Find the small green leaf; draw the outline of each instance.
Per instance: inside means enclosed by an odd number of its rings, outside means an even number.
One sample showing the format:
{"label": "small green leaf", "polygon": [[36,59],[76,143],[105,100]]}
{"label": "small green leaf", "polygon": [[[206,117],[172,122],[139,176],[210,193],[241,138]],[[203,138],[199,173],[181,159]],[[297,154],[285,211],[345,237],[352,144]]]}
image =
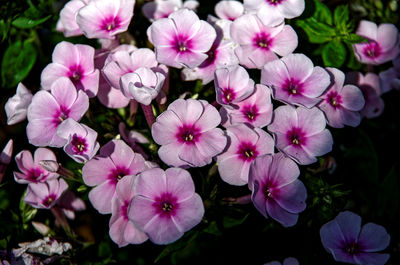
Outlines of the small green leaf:
{"label": "small green leaf", "polygon": [[218,227],[218,226],[216,221],[212,221],[209,225],[209,226],[204,229],[203,232],[217,236],[221,236],[222,234]]}
{"label": "small green leaf", "polygon": [[26,203],[25,203],[24,199],[26,192],[25,190],[25,192],[21,198],[19,207],[21,216],[22,218],[22,222],[25,224],[32,220],[35,216],[37,213],[37,208],[34,208]]}
{"label": "small green leaf", "polygon": [[224,216],[223,219],[223,226],[226,228],[231,228],[242,224],[248,218],[249,214],[246,214],[244,217],[239,219],[231,217],[232,216]]}
{"label": "small green leaf", "polygon": [[336,33],[335,29],[324,23],[318,21],[314,18],[310,18],[306,20],[298,20],[297,19],[296,24],[303,29],[306,33],[311,43],[317,43],[319,44],[328,42],[333,39],[333,38],[336,34]]}
{"label": "small green leaf", "polygon": [[314,0],[316,9],[314,13],[313,17],[319,21],[325,23],[329,25],[332,25],[332,15],[330,10],[329,7],[322,3],[318,0]]}
{"label": "small green leaf", "polygon": [[330,42],[326,45],[325,46],[322,52],[322,57],[325,67],[334,67],[338,68],[342,66],[344,63],[346,59],[346,48],[342,42],[336,40],[331,42]]}
{"label": "small green leaf", "polygon": [[3,41],[7,38],[9,29],[10,29],[10,20],[5,21],[5,20],[1,19],[3,20],[0,20],[0,27],[1,41]]}
{"label": "small green leaf", "polygon": [[352,34],[354,33],[348,35],[344,37],[343,36],[343,41],[349,44],[355,44],[363,42],[367,41],[366,40],[365,38],[360,36],[356,34]]}
{"label": "small green leaf", "polygon": [[77,190],[79,193],[82,193],[87,191],[88,187],[86,185],[82,185],[78,187]]}
{"label": "small green leaf", "polygon": [[339,30],[342,31],[347,31],[347,24],[349,20],[349,10],[348,5],[340,5],[334,9],[334,23]]}
{"label": "small green leaf", "polygon": [[191,230],[187,233],[180,239],[169,245],[165,247],[155,260],[154,263],[156,263],[160,260],[177,251],[184,248],[185,247],[191,242],[196,239],[200,232]]}
{"label": "small green leaf", "polygon": [[43,23],[48,20],[51,16],[52,15],[49,15],[45,17],[37,20],[35,20],[25,17],[19,17],[12,21],[12,25],[18,28],[25,29],[33,28],[34,27]]}

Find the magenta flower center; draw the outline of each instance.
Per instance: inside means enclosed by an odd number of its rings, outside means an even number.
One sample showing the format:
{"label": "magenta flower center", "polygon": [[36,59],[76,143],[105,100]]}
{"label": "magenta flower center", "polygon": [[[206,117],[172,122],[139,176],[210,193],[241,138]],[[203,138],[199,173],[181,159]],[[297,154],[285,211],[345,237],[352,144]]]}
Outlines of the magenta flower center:
{"label": "magenta flower center", "polygon": [[247,105],[242,108],[242,113],[249,122],[251,122],[255,121],[255,120],[259,114],[258,109],[256,105]]}
{"label": "magenta flower center", "polygon": [[229,104],[230,103],[234,100],[235,100],[236,96],[235,92],[232,89],[228,87],[228,88],[223,89],[223,100],[225,104]]}
{"label": "magenta flower center", "polygon": [[247,142],[242,142],[239,147],[237,153],[242,160],[247,161],[249,162],[254,160],[258,155],[258,152],[256,146],[251,143]]}
{"label": "magenta flower center", "polygon": [[130,174],[130,170],[124,167],[116,167],[116,168],[112,170],[108,177],[108,179],[112,180],[115,184],[116,183],[120,180],[125,176]]}
{"label": "magenta flower center", "polygon": [[366,44],[363,50],[364,55],[372,59],[376,58],[377,57],[381,54],[381,49],[378,43],[374,41],[369,42],[371,43]]}
{"label": "magenta flower center", "polygon": [[275,185],[268,180],[263,186],[263,189],[262,189],[264,193],[265,200],[267,200],[273,198],[273,193]]}
{"label": "magenta flower center", "polygon": [[162,196],[156,198],[154,203],[153,205],[157,210],[158,213],[162,216],[167,217],[175,215],[176,212],[179,205],[177,202],[177,198],[171,194],[169,193],[165,193],[161,195]]}
{"label": "magenta flower center", "polygon": [[265,50],[269,50],[272,43],[272,38],[267,34],[263,32],[261,32],[257,34],[253,40],[253,45],[258,48],[264,49]]}
{"label": "magenta flower center", "polygon": [[101,29],[102,29],[106,31],[110,31],[114,30],[114,29],[119,27],[121,23],[120,19],[117,17],[107,17],[109,18],[104,19],[102,23]]}
{"label": "magenta flower center", "polygon": [[191,48],[192,47],[191,40],[187,40],[189,39],[185,36],[179,35],[177,36],[176,36],[172,43],[172,45],[178,53],[183,53],[188,52]]}
{"label": "magenta flower center", "polygon": [[182,125],[184,126],[180,127],[176,136],[179,142],[189,144],[194,144],[197,140],[198,142],[199,137],[201,134],[200,130],[193,125]]}
{"label": "magenta flower center", "polygon": [[287,138],[291,145],[295,146],[299,146],[299,147],[305,144],[306,140],[305,133],[300,129],[302,128],[292,128],[291,130],[287,132]]}
{"label": "magenta flower center", "polygon": [[75,134],[74,134],[71,141],[72,147],[73,145],[72,149],[75,154],[81,154],[86,152],[87,150],[87,146],[86,139],[79,136]]}
{"label": "magenta flower center", "polygon": [[120,211],[121,209],[121,214],[124,220],[129,220],[128,215],[128,209],[130,202],[131,201],[126,200],[122,205]]}
{"label": "magenta flower center", "polygon": [[300,81],[290,78],[285,81],[282,87],[283,89],[289,93],[289,95],[297,96],[302,94],[303,90],[303,85]]}
{"label": "magenta flower center", "polygon": [[42,204],[46,207],[50,207],[51,204],[56,200],[57,196],[55,194],[51,194],[47,196],[42,202]]}
{"label": "magenta flower center", "polygon": [[84,74],[84,71],[80,65],[77,65],[70,67],[70,70],[68,76],[72,82],[76,85],[80,82]]}
{"label": "magenta flower center", "polygon": [[342,97],[335,91],[332,91],[327,95],[326,100],[333,108],[339,108],[341,105],[342,101]]}
{"label": "magenta flower center", "polygon": [[48,176],[41,168],[32,168],[34,169],[30,169],[26,175],[28,180],[35,183],[40,181],[44,179]]}
{"label": "magenta flower center", "polygon": [[60,124],[69,117],[69,112],[71,111],[67,108],[63,106],[60,106],[60,108],[54,117],[53,123],[57,126]]}
{"label": "magenta flower center", "polygon": [[285,0],[266,0],[267,3],[271,5],[275,6],[279,4]]}

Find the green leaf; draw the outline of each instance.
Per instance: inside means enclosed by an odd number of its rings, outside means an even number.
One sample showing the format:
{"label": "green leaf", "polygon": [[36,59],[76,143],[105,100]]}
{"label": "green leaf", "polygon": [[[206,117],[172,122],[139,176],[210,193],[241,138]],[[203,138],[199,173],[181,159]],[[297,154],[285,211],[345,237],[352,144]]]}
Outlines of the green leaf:
{"label": "green leaf", "polygon": [[360,36],[356,34],[350,33],[352,34],[346,35],[347,36],[343,37],[343,41],[349,44],[355,44],[367,41],[365,38]]}
{"label": "green leaf", "polygon": [[217,236],[221,236],[222,234],[218,227],[218,226],[216,221],[212,221],[209,225],[209,226],[204,229],[203,232]]}
{"label": "green leaf", "polygon": [[6,50],[3,57],[1,67],[2,86],[9,87],[14,87],[28,75],[36,61],[37,57],[37,52],[33,44],[27,40],[23,42],[18,41],[9,46]]}
{"label": "green leaf", "polygon": [[348,5],[340,5],[334,9],[334,23],[339,30],[343,32],[343,31],[346,32],[347,30],[347,24],[349,20],[349,10]]}
{"label": "green leaf", "polygon": [[15,19],[12,23],[12,25],[18,28],[25,29],[33,28],[34,27],[41,24],[46,21],[52,16],[50,15],[49,15],[45,17],[37,20],[35,20],[25,17],[19,17]]}
{"label": "green leaf", "polygon": [[3,41],[7,38],[9,29],[10,29],[10,20],[4,21],[3,19],[1,20],[0,21],[0,27],[1,41]]}
{"label": "green leaf", "polygon": [[322,57],[324,64],[325,67],[334,67],[338,68],[342,66],[344,63],[346,59],[346,48],[342,42],[336,40],[331,42],[324,46],[322,53]]}
{"label": "green leaf", "polygon": [[34,208],[26,203],[25,203],[24,199],[26,192],[25,190],[25,192],[22,197],[21,197],[19,206],[20,212],[22,219],[23,224],[25,224],[32,220],[35,216],[37,213],[38,209],[36,208]]}
{"label": "green leaf", "polygon": [[395,216],[399,209],[400,195],[400,191],[398,179],[398,176],[396,172],[396,166],[393,166],[389,172],[384,179],[382,183],[381,189],[377,196],[378,202],[378,215],[383,215],[384,212],[390,212],[391,215]]}
{"label": "green leaf", "polygon": [[328,42],[333,39],[333,38],[336,34],[336,33],[335,29],[324,23],[318,21],[314,18],[310,18],[306,20],[297,20],[296,22],[297,26],[301,27],[306,33],[310,42],[313,43],[317,43],[319,44]]}
{"label": "green leaf", "polygon": [[238,219],[230,216],[224,216],[223,219],[223,226],[226,228],[231,228],[242,224],[248,218],[249,214],[247,214],[242,218]]}
{"label": "green leaf", "polygon": [[180,239],[169,245],[165,247],[155,260],[154,263],[156,263],[163,258],[185,247],[191,242],[196,239],[200,232],[191,230],[187,233]]}
{"label": "green leaf", "polygon": [[314,18],[321,22],[325,23],[329,25],[332,25],[332,15],[330,9],[326,5],[322,3],[318,0],[314,0],[316,9],[313,15]]}

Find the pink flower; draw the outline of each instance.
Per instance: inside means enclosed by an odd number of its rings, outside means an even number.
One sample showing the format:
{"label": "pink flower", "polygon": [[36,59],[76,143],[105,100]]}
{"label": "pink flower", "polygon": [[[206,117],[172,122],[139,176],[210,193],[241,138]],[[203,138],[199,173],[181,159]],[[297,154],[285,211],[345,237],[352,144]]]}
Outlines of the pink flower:
{"label": "pink flower", "polygon": [[215,5],[215,9],[214,9],[217,16],[222,19],[225,19],[233,21],[244,13],[244,8],[242,3],[238,1],[220,1]]}
{"label": "pink flower", "polygon": [[127,30],[133,15],[135,0],[91,0],[88,4],[79,10],[76,16],[76,21],[83,33],[88,38],[112,39],[114,36]]}
{"label": "pink flower", "polygon": [[16,93],[13,97],[9,98],[5,105],[5,109],[7,117],[7,124],[9,125],[13,125],[26,119],[28,107],[32,100],[32,93],[21,83],[19,83],[17,87]]}
{"label": "pink flower", "polygon": [[79,9],[87,5],[89,0],[72,0],[68,2],[67,2],[60,12],[60,18],[58,22],[59,26],[56,30],[63,32],[65,37],[78,36],[83,34],[83,33],[76,22],[75,18],[77,13],[78,13]]}
{"label": "pink flower", "polygon": [[280,153],[274,155],[266,155],[256,158],[250,167],[249,180],[249,186],[252,191],[252,201],[259,212],[263,214],[266,218],[271,217],[286,227],[297,224],[298,214],[306,208],[305,202],[307,195],[306,189],[304,185],[298,178],[300,171],[296,163]]}
{"label": "pink flower", "polygon": [[64,41],[56,45],[52,55],[52,60],[53,62],[46,66],[42,72],[41,77],[41,85],[43,89],[50,90],[52,85],[58,78],[63,77],[69,78],[78,90],[83,90],[89,97],[93,97],[97,94],[99,83],[99,71],[94,68],[94,50],[91,46],[80,44],[75,45]]}
{"label": "pink flower", "polygon": [[226,145],[227,141],[226,137],[221,129],[215,128],[220,124],[221,119],[219,114],[215,107],[202,100],[195,100],[191,99],[185,100],[181,99],[177,99],[168,106],[168,109],[158,116],[156,121],[152,127],[152,135],[155,142],[161,146],[158,152],[160,159],[165,163],[171,166],[183,166],[200,167],[205,165],[211,163],[213,157],[222,152]]}
{"label": "pink flower", "polygon": [[97,152],[100,146],[96,140],[97,136],[97,132],[85,125],[81,124],[70,118],[67,119],[58,126],[56,134],[67,141],[64,146],[64,151],[74,160],[79,163],[84,163],[92,158]]}
{"label": "pink flower", "polygon": [[68,184],[62,179],[53,179],[47,181],[43,183],[31,183],[28,185],[27,192],[24,198],[24,201],[33,207],[37,208],[48,209],[52,208],[56,203],[57,201],[68,188]]}
{"label": "pink flower", "polygon": [[251,162],[257,157],[266,154],[270,154],[274,152],[274,142],[271,136],[264,131],[258,128],[252,128],[243,124],[239,124],[227,128],[227,134],[230,141],[226,151],[217,157],[218,170],[222,180],[232,185],[238,185],[236,186],[244,185],[248,183],[249,170]]}
{"label": "pink flower", "polygon": [[65,77],[61,77],[54,82],[51,88],[51,93],[45,90],[42,90],[38,92],[33,96],[32,101],[28,109],[28,116],[27,135],[30,143],[37,146],[47,146],[60,147],[65,144],[65,140],[56,135],[57,128],[65,119],[70,118],[79,121],[89,107],[89,103],[88,96],[82,91],[77,91],[71,81]]}
{"label": "pink flower", "polygon": [[268,62],[278,59],[277,55],[284,56],[288,55],[294,51],[298,44],[298,39],[296,33],[291,26],[282,24],[274,27],[263,24],[261,20],[254,14],[246,14],[236,19],[231,26],[230,33],[231,39],[240,45],[235,49],[235,53],[239,59],[240,64],[248,68],[256,68],[260,69]]}
{"label": "pink flower", "polygon": [[173,13],[167,18],[160,19],[154,22],[153,23],[148,30],[150,41],[155,47],[157,61],[166,65],[178,68],[185,66],[189,68],[193,68],[199,65],[208,58],[205,52],[209,51],[216,37],[216,33],[213,27],[205,21],[199,20],[198,16],[193,11],[186,9],[182,9]]}
{"label": "pink flower", "polygon": [[223,126],[225,127],[241,123],[246,123],[252,125],[252,126],[261,128],[267,125],[271,122],[273,110],[273,106],[271,102],[271,98],[270,89],[264,85],[256,84],[254,93],[250,96],[242,101],[235,104],[237,108],[227,108],[223,107],[219,110],[223,121]]}
{"label": "pink flower", "polygon": [[62,212],[66,215],[66,217],[72,220],[75,219],[75,211],[82,211],[86,209],[86,206],[83,200],[79,198],[72,192],[68,190],[66,190],[62,195],[57,202],[57,207],[61,208]]}
{"label": "pink flower", "polygon": [[0,184],[1,182],[3,177],[7,168],[7,167],[11,161],[13,149],[13,141],[14,140],[10,139],[0,154]]}
{"label": "pink flower", "polygon": [[365,42],[352,45],[357,59],[362,63],[368,64],[377,65],[387,62],[396,58],[399,53],[399,34],[397,28],[392,24],[383,23],[378,26],[374,23],[366,20],[361,20],[356,32],[359,35],[367,39],[368,42]]}
{"label": "pink flower", "polygon": [[128,212],[129,206],[134,195],[133,186],[137,176],[130,175],[124,177],[117,183],[116,190],[116,195],[112,200],[112,215],[109,224],[110,229],[109,234],[112,240],[117,243],[120,248],[129,244],[139,244],[145,242],[148,238],[148,236],[140,230],[136,228],[132,222],[128,217]]}
{"label": "pink flower", "polygon": [[[299,265],[299,263],[297,259],[292,257],[287,257],[289,258],[285,258],[282,265]],[[270,262],[263,265],[281,265],[281,263],[277,261],[274,261]]]}
{"label": "pink flower", "polygon": [[328,124],[332,127],[337,128],[341,128],[347,125],[354,127],[358,126],[361,120],[359,112],[364,106],[365,102],[363,94],[359,88],[353,85],[344,85],[345,76],[343,72],[335,68],[326,68],[332,76],[333,83],[325,93],[319,98],[324,99],[318,106],[325,114]]}
{"label": "pink flower", "polygon": [[57,178],[59,175],[56,173],[49,172],[38,163],[43,160],[48,160],[57,162],[57,159],[55,155],[50,149],[44,148],[39,148],[35,151],[33,159],[31,152],[27,150],[22,151],[16,155],[15,159],[18,167],[21,172],[14,172],[15,181],[21,184],[44,182],[48,180]]}
{"label": "pink flower", "polygon": [[172,13],[182,8],[186,8],[195,11],[198,6],[199,6],[199,1],[187,0],[182,4],[182,0],[155,0],[155,1],[143,4],[142,11],[146,18],[153,22],[154,21],[158,19],[165,18],[166,18]]}
{"label": "pink flower", "polygon": [[158,168],[153,168],[139,174],[134,185],[134,196],[130,205],[128,213],[129,219],[141,230],[145,232],[153,243],[158,244],[168,244],[178,239],[187,231],[194,227],[201,221],[204,214],[204,208],[201,197],[196,193],[193,181],[190,175],[186,170],[178,168],[170,168],[165,171]]}
{"label": "pink flower", "polygon": [[331,133],[326,128],[326,121],[323,112],[316,107],[309,109],[302,107],[296,108],[288,105],[278,107],[274,112],[274,118],[273,123],[268,126],[268,130],[274,134],[277,148],[283,153],[293,159],[298,163],[302,165],[307,165],[317,161],[316,156],[320,156],[330,152],[332,148],[333,140]]}
{"label": "pink flower", "polygon": [[303,54],[291,54],[280,59],[269,62],[263,67],[261,77],[261,83],[272,88],[273,92],[274,98],[285,103],[305,106],[305,107],[310,108],[316,105],[321,99],[317,98],[327,89],[331,82],[328,72],[319,66],[315,67],[310,59]]}
{"label": "pink flower", "polygon": [[121,140],[113,140],[104,145],[100,150],[100,154],[96,156],[85,164],[82,169],[82,176],[86,185],[91,186],[96,186],[89,193],[89,199],[92,204],[100,213],[105,214],[111,213],[111,201],[114,196],[117,182],[127,175],[134,175],[139,173],[146,169],[144,158],[140,154],[134,153],[130,147]]}
{"label": "pink flower", "polygon": [[399,90],[400,90],[400,57],[397,57],[393,62],[393,67],[390,68],[384,71],[379,74],[380,84],[381,89],[382,93],[384,93],[388,92],[393,88]]}

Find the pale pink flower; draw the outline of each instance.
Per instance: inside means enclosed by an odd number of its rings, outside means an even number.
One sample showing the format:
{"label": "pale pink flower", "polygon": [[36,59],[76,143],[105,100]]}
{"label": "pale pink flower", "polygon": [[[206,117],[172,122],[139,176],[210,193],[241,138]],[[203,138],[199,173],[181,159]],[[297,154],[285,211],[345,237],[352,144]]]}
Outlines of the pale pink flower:
{"label": "pale pink flower", "polygon": [[140,154],[134,153],[130,147],[121,140],[113,140],[104,145],[100,150],[100,154],[87,162],[82,169],[82,176],[86,185],[94,187],[89,193],[89,199],[92,204],[100,213],[105,214],[111,213],[111,201],[114,196],[117,183],[126,175],[134,175],[139,173],[146,169],[145,160]]}
{"label": "pale pink flower", "polygon": [[13,97],[9,98],[5,105],[5,109],[7,117],[7,124],[9,125],[13,125],[26,119],[28,107],[32,100],[32,93],[21,83],[19,83],[16,90],[16,94]]}
{"label": "pale pink flower", "polygon": [[40,161],[44,160],[48,160],[57,162],[57,159],[55,155],[50,149],[44,148],[39,148],[35,152],[33,158],[30,151],[24,150],[19,153],[15,156],[16,163],[18,167],[21,172],[14,171],[14,175],[15,181],[21,184],[44,182],[48,180],[57,178],[59,175],[56,173],[50,172],[48,171],[40,165]]}
{"label": "pale pink flower", "polygon": [[364,20],[361,20],[356,32],[355,33],[367,39],[367,42],[359,43],[353,45],[356,57],[361,63],[377,65],[387,62],[396,58],[399,53],[399,33],[396,27],[392,24],[383,23],[378,26],[373,22]]}
{"label": "pale pink flower", "polygon": [[79,10],[76,16],[76,21],[83,33],[88,38],[112,39],[118,34],[126,31],[127,30],[133,15],[135,0],[91,0],[88,4]]}
{"label": "pale pink flower", "polygon": [[186,8],[195,11],[199,5],[198,1],[191,0],[187,0],[182,3],[182,0],[154,0],[154,1],[147,3],[143,4],[142,11],[146,18],[153,22],[154,21],[161,18],[166,18],[172,13],[182,8]]}
{"label": "pale pink flower", "polygon": [[99,79],[99,70],[94,68],[94,57],[95,49],[88,45],[78,44],[75,45],[71,43],[63,41],[56,45],[52,55],[52,62],[43,69],[41,76],[41,85],[43,89],[50,90],[53,83],[60,77],[66,77],[70,79],[78,91],[79,90],[83,90],[89,97],[93,97],[98,93]]}
{"label": "pale pink flower", "polygon": [[382,93],[384,93],[388,92],[393,88],[397,90],[400,90],[400,57],[397,57],[393,62],[393,67],[390,68],[384,71],[379,74],[380,84],[381,89]]}
{"label": "pale pink flower", "polygon": [[58,126],[56,134],[67,141],[64,146],[64,151],[74,160],[79,163],[84,163],[92,158],[97,152],[100,147],[99,143],[96,141],[97,137],[97,132],[85,125],[81,124],[70,118],[67,119]]}
{"label": "pale pink flower", "polygon": [[63,32],[63,33],[65,37],[78,36],[83,34],[83,33],[76,22],[76,18],[75,20],[76,15],[80,8],[81,8],[88,4],[89,0],[72,0],[68,2],[67,2],[60,12],[60,16],[59,20],[57,24],[58,25],[57,30]]}
{"label": "pale pink flower", "polygon": [[200,223],[204,214],[204,207],[201,197],[196,193],[194,184],[190,174],[186,170],[178,168],[170,168],[165,171],[158,168],[154,168],[145,171],[138,175],[134,185],[134,196],[129,207],[128,216],[135,226],[146,233],[154,244],[168,244],[173,242],[180,238],[184,233]]}
{"label": "pale pink flower", "polygon": [[156,54],[157,61],[166,65],[178,68],[185,66],[189,68],[193,68],[199,65],[208,58],[207,51],[209,51],[216,37],[216,33],[213,27],[205,21],[199,19],[197,15],[193,11],[186,9],[182,9],[173,13],[167,18],[157,20],[152,24],[148,30],[148,34],[150,38],[150,42],[154,45]]}
{"label": "pale pink flower", "polygon": [[68,218],[72,220],[75,219],[75,211],[82,211],[86,209],[86,206],[83,200],[78,197],[72,192],[70,190],[66,190],[58,200],[57,203],[57,207],[61,209],[62,211],[66,216]]}
{"label": "pale pink flower", "polygon": [[65,140],[56,135],[57,128],[65,119],[70,118],[79,121],[88,109],[89,105],[88,96],[82,91],[77,91],[71,81],[65,77],[61,77],[54,82],[51,88],[51,93],[45,90],[41,90],[34,95],[32,99],[32,103],[29,105],[27,119],[28,117],[27,133],[28,139],[31,144],[38,146],[47,146],[60,147],[65,144]]}
{"label": "pale pink flower", "polygon": [[226,145],[227,139],[222,130],[216,127],[220,124],[221,120],[220,116],[216,108],[203,100],[183,99],[177,99],[168,106],[168,109],[158,116],[156,121],[152,127],[152,135],[155,142],[161,146],[158,151],[160,159],[165,163],[171,166],[183,166],[200,167],[205,165],[211,163],[213,157],[222,152]]}
{"label": "pale pink flower", "polygon": [[272,154],[274,151],[274,142],[271,136],[266,132],[261,129],[249,127],[244,124],[239,124],[227,128],[227,134],[229,138],[229,144],[225,152],[217,156],[218,170],[222,180],[232,185],[236,185],[238,186],[247,184],[248,182],[250,163],[257,157],[266,154]]}
{"label": "pale pink flower", "polygon": [[279,58],[277,55],[284,56],[288,55],[294,51],[298,44],[298,39],[296,33],[291,26],[282,24],[273,27],[268,25],[263,24],[261,20],[254,14],[246,14],[236,19],[232,24],[230,30],[230,37],[240,46],[235,49],[235,53],[239,59],[240,64],[248,68],[256,68],[260,69],[268,62]]}
{"label": "pale pink flower", "polygon": [[116,195],[112,200],[112,215],[109,224],[110,229],[109,232],[111,239],[121,247],[125,246],[129,244],[139,244],[145,242],[148,238],[148,236],[140,230],[136,228],[132,222],[128,217],[128,209],[134,195],[133,186],[134,188],[134,182],[138,176],[130,175],[124,177],[117,183],[116,190]]}
{"label": "pale pink flower", "polygon": [[270,89],[264,85],[256,84],[254,93],[250,96],[242,101],[235,104],[237,108],[227,108],[223,107],[219,110],[222,118],[223,126],[225,127],[241,123],[246,123],[252,125],[252,126],[261,128],[267,125],[271,122],[273,110],[273,106],[271,102],[271,96]]}
{"label": "pale pink flower", "polygon": [[215,6],[214,10],[217,16],[222,19],[225,19],[233,21],[237,18],[244,14],[244,8],[242,3],[238,1],[219,1]]}
{"label": "pale pink flower", "polygon": [[267,218],[269,216],[286,227],[292,226],[297,223],[299,213],[305,210],[307,193],[304,184],[298,178],[300,171],[295,162],[289,158],[286,157],[281,153],[273,155],[258,156],[250,166],[249,181],[249,187],[252,191],[252,200],[257,210]]}
{"label": "pale pink flower", "polygon": [[53,207],[57,202],[57,201],[68,188],[68,184],[61,178],[59,179],[55,179],[49,180],[43,183],[29,183],[26,194],[23,200],[30,205],[35,208],[49,209]]}
{"label": "pale pink flower", "polygon": [[14,140],[10,139],[5,146],[0,154],[0,184],[1,182],[3,177],[7,168],[7,167],[11,161],[13,149],[13,141]]}
{"label": "pale pink flower", "polygon": [[276,147],[283,153],[293,159],[298,163],[302,165],[307,165],[317,161],[317,157],[325,154],[331,151],[333,143],[332,135],[326,127],[326,121],[323,112],[315,107],[309,109],[302,107],[295,108],[289,105],[277,107],[274,112],[274,121],[268,126],[268,130],[273,133],[276,143]]}
{"label": "pale pink flower", "polygon": [[326,68],[331,75],[333,83],[325,93],[320,98],[324,100],[317,106],[325,113],[328,124],[332,127],[337,128],[341,128],[345,125],[355,127],[360,124],[361,118],[359,111],[364,107],[365,102],[362,91],[357,87],[353,85],[344,85],[345,76],[343,72],[335,68]]}
{"label": "pale pink flower", "polygon": [[272,88],[274,98],[285,103],[304,106],[310,108],[314,106],[322,100],[318,98],[326,90],[331,83],[330,77],[327,71],[318,66],[314,67],[313,63],[308,57],[303,54],[291,54],[278,60],[271,61],[264,65],[261,75],[261,83]]}

